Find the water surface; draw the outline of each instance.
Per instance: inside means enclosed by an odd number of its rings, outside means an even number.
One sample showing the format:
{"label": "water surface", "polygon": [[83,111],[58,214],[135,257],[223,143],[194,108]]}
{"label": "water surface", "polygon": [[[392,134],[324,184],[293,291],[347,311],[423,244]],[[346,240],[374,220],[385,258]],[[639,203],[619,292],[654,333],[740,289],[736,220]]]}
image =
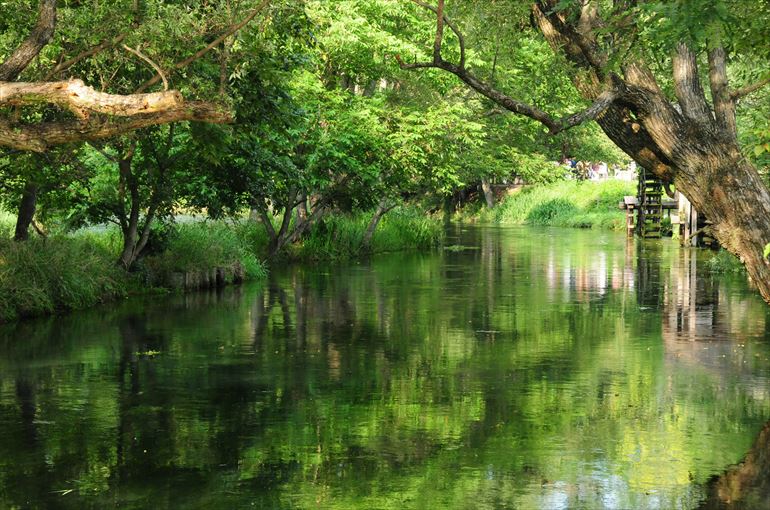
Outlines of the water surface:
{"label": "water surface", "polygon": [[642,242],[611,233],[553,229],[459,227],[450,234],[451,248],[426,254],[391,254],[366,263],[275,269],[268,282],[212,293],[140,300],[0,329],[0,508],[455,508],[696,508],[706,500],[709,480],[742,459],[770,416],[770,343],[766,334],[767,306],[737,277],[713,277],[703,270],[707,252],[681,249],[669,241]]}

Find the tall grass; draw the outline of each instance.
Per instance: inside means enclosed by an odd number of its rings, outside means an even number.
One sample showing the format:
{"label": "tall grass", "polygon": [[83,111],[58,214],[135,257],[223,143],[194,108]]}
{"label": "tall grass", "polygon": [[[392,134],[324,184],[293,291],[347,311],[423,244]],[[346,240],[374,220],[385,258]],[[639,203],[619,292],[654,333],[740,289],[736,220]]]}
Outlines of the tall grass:
{"label": "tall grass", "polygon": [[517,193],[507,197],[492,211],[492,220],[505,224],[524,224],[621,230],[625,228],[625,213],[617,207],[625,195],[636,195],[635,183],[622,181],[611,180],[600,182],[569,180],[526,188]]}
{"label": "tall grass", "polygon": [[[372,216],[372,212],[349,215],[338,214],[330,216],[313,226],[304,240],[293,247],[288,247],[288,254],[291,258],[306,260],[348,259],[360,255],[364,236]],[[441,222],[412,207],[402,206],[387,213],[381,220],[373,236],[371,245],[367,253],[380,253],[421,249],[433,247],[442,242],[444,233]]]}
{"label": "tall grass", "polygon": [[15,223],[15,217],[7,212],[0,210],[0,238],[4,238],[9,237],[13,234]]}
{"label": "tall grass", "polygon": [[243,267],[247,278],[252,279],[263,278],[266,274],[266,267],[257,257],[255,248],[249,245],[248,238],[240,237],[238,227],[222,222],[200,222],[198,223],[186,223],[175,226],[169,234],[165,242],[165,247],[161,253],[147,257],[143,262],[146,268],[156,273],[183,272],[205,270],[218,267],[232,267],[238,263]]}
{"label": "tall grass", "polygon": [[15,243],[6,238],[0,240],[0,322],[28,316],[54,313],[59,310],[83,308],[127,294],[128,278],[115,264],[116,255],[90,236],[79,236],[75,238],[56,237],[43,240],[33,239],[23,243]]}
{"label": "tall grass", "polygon": [[737,258],[729,252],[723,249],[719,249],[706,263],[706,266],[709,271],[713,273],[725,274],[730,273],[745,273],[745,268],[738,258]]}

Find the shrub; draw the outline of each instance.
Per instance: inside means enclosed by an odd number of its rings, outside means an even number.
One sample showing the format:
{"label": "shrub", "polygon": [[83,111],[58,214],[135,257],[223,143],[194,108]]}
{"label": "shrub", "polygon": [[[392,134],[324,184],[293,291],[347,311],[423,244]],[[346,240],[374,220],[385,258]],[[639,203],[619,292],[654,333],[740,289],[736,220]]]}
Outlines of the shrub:
{"label": "shrub", "polygon": [[[297,247],[289,247],[290,255],[295,258],[313,260],[336,259],[346,259],[359,255],[364,235],[370,221],[372,212],[349,215],[336,214],[329,216],[311,228],[306,238]],[[443,239],[443,229],[440,221],[410,207],[398,207],[385,215],[381,220],[373,236],[370,253],[378,253],[426,248],[440,244]]]}
{"label": "shrub", "polygon": [[570,221],[573,216],[579,211],[574,203],[562,198],[559,198],[538,204],[531,209],[527,217],[527,223],[538,225],[546,225],[563,224]]}

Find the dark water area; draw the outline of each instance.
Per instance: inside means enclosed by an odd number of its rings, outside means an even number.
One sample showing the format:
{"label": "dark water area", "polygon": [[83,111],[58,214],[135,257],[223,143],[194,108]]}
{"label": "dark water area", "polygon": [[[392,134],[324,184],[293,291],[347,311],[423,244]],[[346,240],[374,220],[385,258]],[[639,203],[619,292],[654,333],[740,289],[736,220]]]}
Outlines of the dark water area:
{"label": "dark water area", "polygon": [[[759,479],[768,479],[769,433],[761,433],[770,415],[770,337],[767,333],[768,308],[739,276],[713,276],[703,266],[710,253],[681,248],[669,241],[640,241],[605,232],[550,229],[455,227],[446,249],[424,254],[392,254],[364,263],[274,269],[268,281],[213,293],[146,299],[0,328],[0,508],[310,508],[339,509],[444,508],[450,509],[675,508],[769,508]],[[719,480],[714,479],[746,457],[747,462]]]}

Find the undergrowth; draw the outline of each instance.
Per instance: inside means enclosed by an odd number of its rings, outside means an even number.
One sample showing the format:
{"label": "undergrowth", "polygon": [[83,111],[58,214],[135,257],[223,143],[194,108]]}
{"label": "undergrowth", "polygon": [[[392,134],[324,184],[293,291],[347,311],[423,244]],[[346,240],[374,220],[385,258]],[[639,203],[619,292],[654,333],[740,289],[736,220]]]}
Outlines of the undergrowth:
{"label": "undergrowth", "polygon": [[45,239],[32,239],[23,243],[12,242],[6,238],[0,240],[0,321],[6,321],[28,316],[54,313],[59,310],[83,308],[126,295],[129,284],[126,274],[115,264],[116,256],[97,239],[85,235],[76,237],[57,237]]}
{"label": "undergrowth", "polygon": [[146,257],[143,262],[144,266],[157,273],[182,272],[206,270],[218,267],[231,267],[238,263],[242,266],[248,279],[256,279],[266,277],[266,267],[258,258],[249,238],[241,236],[243,229],[239,229],[237,224],[230,224],[223,222],[199,222],[181,224],[172,228],[165,241],[165,248],[158,254]]}

